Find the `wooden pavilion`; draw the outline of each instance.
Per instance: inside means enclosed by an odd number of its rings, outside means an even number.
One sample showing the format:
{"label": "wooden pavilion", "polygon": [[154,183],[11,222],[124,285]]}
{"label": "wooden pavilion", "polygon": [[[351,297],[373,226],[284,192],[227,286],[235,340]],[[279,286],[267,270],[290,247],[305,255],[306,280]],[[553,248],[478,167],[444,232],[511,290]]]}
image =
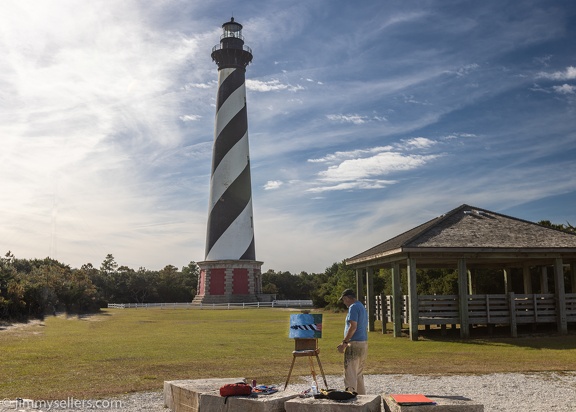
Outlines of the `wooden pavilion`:
{"label": "wooden pavilion", "polygon": [[[568,334],[568,322],[576,322],[576,234],[556,229],[464,204],[453,210],[345,260],[346,265],[356,270],[358,296],[363,296],[365,283],[370,330],[374,330],[376,300],[373,288],[373,274],[381,268],[390,268],[392,273],[391,320],[394,326],[394,336],[400,336],[403,323],[408,323],[411,340],[418,340],[418,325],[459,325],[461,338],[468,338],[472,325],[510,325],[512,335],[516,336],[517,324],[556,323],[559,334]],[[417,295],[416,268],[458,268],[458,295]],[[502,269],[505,288],[501,294],[475,294],[474,283],[477,269]],[[514,267],[522,270],[523,294],[514,294],[511,285],[511,271]],[[408,288],[407,297],[401,294],[401,270],[406,272]],[[540,283],[533,286],[531,272],[539,270]],[[549,275],[553,278],[553,291],[549,285]],[[407,310],[403,313],[403,301]]]}

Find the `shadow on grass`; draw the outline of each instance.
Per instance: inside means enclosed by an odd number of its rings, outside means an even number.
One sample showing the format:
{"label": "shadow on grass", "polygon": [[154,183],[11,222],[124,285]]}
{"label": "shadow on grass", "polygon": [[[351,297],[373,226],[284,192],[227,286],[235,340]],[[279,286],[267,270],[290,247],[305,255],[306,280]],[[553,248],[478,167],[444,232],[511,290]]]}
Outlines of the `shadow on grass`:
{"label": "shadow on grass", "polygon": [[101,311],[100,312],[86,313],[78,313],[56,312],[52,314],[48,315],[49,314],[35,318],[31,317],[32,318],[17,320],[0,320],[0,332],[3,331],[13,329],[20,328],[32,325],[46,326],[42,322],[49,317],[64,317],[67,319],[90,320],[96,316],[101,317],[108,317],[112,316],[112,314]]}
{"label": "shadow on grass", "polygon": [[535,349],[561,350],[576,349],[576,325],[570,324],[567,335],[562,335],[558,333],[555,324],[540,324],[535,327],[535,325],[518,325],[517,332],[518,337],[511,337],[510,325],[494,326],[489,328],[485,326],[478,326],[470,328],[470,339],[464,339],[460,338],[460,328],[447,328],[444,332],[440,329],[420,330],[419,334],[422,340],[453,342],[457,342],[470,345],[485,345],[502,344]]}
{"label": "shadow on grass", "polygon": [[42,320],[38,319],[29,319],[24,321],[15,321],[11,322],[5,321],[0,324],[0,332],[3,331],[16,330],[25,328],[29,326],[45,326]]}

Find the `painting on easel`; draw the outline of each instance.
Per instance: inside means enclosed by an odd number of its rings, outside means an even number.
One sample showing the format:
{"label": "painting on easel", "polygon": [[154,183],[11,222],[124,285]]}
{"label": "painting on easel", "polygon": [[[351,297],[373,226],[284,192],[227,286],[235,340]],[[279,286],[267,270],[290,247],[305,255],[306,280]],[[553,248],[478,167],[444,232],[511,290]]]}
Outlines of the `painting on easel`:
{"label": "painting on easel", "polygon": [[322,314],[313,314],[306,313],[302,314],[290,314],[290,323],[289,338],[299,339],[320,338],[322,337]]}

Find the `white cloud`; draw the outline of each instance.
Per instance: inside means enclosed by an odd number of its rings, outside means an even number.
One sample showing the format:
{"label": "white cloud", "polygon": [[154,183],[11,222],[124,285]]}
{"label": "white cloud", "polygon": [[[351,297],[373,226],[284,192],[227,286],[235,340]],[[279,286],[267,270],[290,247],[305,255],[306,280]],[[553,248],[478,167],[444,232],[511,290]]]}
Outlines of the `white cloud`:
{"label": "white cloud", "polygon": [[437,142],[433,140],[427,138],[421,137],[417,137],[415,138],[403,140],[403,147],[409,149],[421,149],[428,148],[436,144]]}
{"label": "white cloud", "polygon": [[552,73],[540,72],[538,75],[538,77],[550,79],[555,80],[569,80],[576,79],[576,67],[572,66],[568,66],[564,71],[557,71]]}
{"label": "white cloud", "polygon": [[478,136],[476,134],[468,133],[452,133],[441,138],[444,140],[450,140],[462,138],[473,138]]}
{"label": "white cloud", "polygon": [[456,72],[457,76],[461,77],[466,75],[473,71],[477,70],[480,66],[478,64],[474,63],[472,64],[465,65],[457,69]]}
{"label": "white cloud", "polygon": [[346,115],[341,114],[337,115],[329,115],[325,116],[330,120],[337,121],[344,123],[362,124],[366,122],[367,121],[367,117],[358,115]]}
{"label": "white cloud", "polygon": [[263,186],[264,190],[273,190],[278,189],[284,184],[282,183],[284,182],[275,180],[273,181],[269,181]]}
{"label": "white cloud", "polygon": [[215,87],[217,84],[216,80],[212,82],[208,83],[190,83],[185,85],[184,88],[185,90],[198,89],[209,89]]}
{"label": "white cloud", "polygon": [[432,104],[431,103],[427,101],[423,101],[416,99],[414,95],[407,95],[403,94],[402,96],[404,103],[409,103],[427,106],[429,106]]}
{"label": "white cloud", "polygon": [[349,151],[339,151],[321,158],[313,159],[308,159],[308,162],[313,163],[338,163],[344,160],[357,158],[363,155],[368,155],[383,152],[387,152],[392,150],[392,146],[381,146],[368,149],[360,149]]}
{"label": "white cloud", "polygon": [[308,159],[308,163],[323,163],[329,165],[327,169],[317,172],[318,180],[306,192],[318,193],[336,191],[381,189],[397,183],[397,180],[385,180],[380,177],[393,173],[412,170],[422,167],[440,155],[405,155],[394,150],[397,149],[425,149],[437,143],[427,138],[420,137],[406,140],[394,146],[381,146],[365,149],[359,149],[347,151],[341,151],[329,154],[321,158]]}
{"label": "white cloud", "polygon": [[386,19],[380,22],[381,28],[385,28],[396,24],[400,24],[415,21],[423,18],[429,15],[425,12],[420,10],[411,12],[404,12],[395,10],[395,13],[386,17]]}
{"label": "white cloud", "polygon": [[567,84],[564,84],[560,86],[553,86],[554,91],[561,94],[572,94],[576,93],[576,86]]}
{"label": "white cloud", "polygon": [[547,88],[545,88],[536,83],[534,83],[534,85],[528,89],[535,92],[539,92],[549,94],[552,92]]}
{"label": "white cloud", "polygon": [[183,122],[195,121],[199,120],[203,117],[199,115],[183,115],[179,117]]}
{"label": "white cloud", "polygon": [[544,55],[546,56],[539,57],[535,57],[534,60],[536,62],[546,67],[549,66],[553,56],[551,55]]}
{"label": "white cloud", "polygon": [[307,188],[307,192],[318,193],[333,191],[354,190],[366,190],[381,189],[393,184],[397,183],[397,181],[389,180],[379,180],[363,179],[357,181],[340,183],[335,185],[321,186],[316,187],[308,189]]}
{"label": "white cloud", "polygon": [[429,155],[425,156],[417,155],[410,155],[406,156],[399,153],[389,152],[384,152],[371,157],[366,158],[346,160],[336,166],[331,166],[326,170],[319,173],[321,179],[327,181],[350,181],[367,178],[375,176],[380,176],[399,171],[408,171],[423,166],[430,161],[436,159],[437,155]]}
{"label": "white cloud", "polygon": [[247,90],[258,92],[266,92],[275,91],[286,90],[294,92],[306,89],[299,85],[294,86],[289,84],[285,84],[281,83],[278,79],[274,79],[269,81],[264,81],[249,79],[245,81]]}
{"label": "white cloud", "polygon": [[360,125],[372,121],[387,121],[386,117],[382,116],[366,116],[355,114],[331,114],[326,116],[329,120],[333,121],[337,121],[343,123],[351,123],[356,125]]}

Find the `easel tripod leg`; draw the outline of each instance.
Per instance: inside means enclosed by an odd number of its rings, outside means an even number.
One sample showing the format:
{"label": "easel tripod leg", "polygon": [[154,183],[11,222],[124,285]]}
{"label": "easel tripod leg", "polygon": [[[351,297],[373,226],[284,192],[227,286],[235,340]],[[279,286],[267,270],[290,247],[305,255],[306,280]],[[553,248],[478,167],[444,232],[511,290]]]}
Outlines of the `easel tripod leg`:
{"label": "easel tripod leg", "polygon": [[318,387],[318,386],[316,374],[314,367],[314,366],[311,355],[310,357],[309,355],[308,358],[310,366],[311,373],[316,386],[317,389]]}
{"label": "easel tripod leg", "polygon": [[322,374],[323,380],[325,385],[325,389],[328,389],[328,386],[324,371],[319,358],[318,354],[316,354],[316,358],[318,362],[319,367]]}
{"label": "easel tripod leg", "polygon": [[285,391],[288,385],[293,368],[295,361],[296,357],[294,355],[293,358],[290,369],[289,368],[289,372],[285,385],[284,389]]}

